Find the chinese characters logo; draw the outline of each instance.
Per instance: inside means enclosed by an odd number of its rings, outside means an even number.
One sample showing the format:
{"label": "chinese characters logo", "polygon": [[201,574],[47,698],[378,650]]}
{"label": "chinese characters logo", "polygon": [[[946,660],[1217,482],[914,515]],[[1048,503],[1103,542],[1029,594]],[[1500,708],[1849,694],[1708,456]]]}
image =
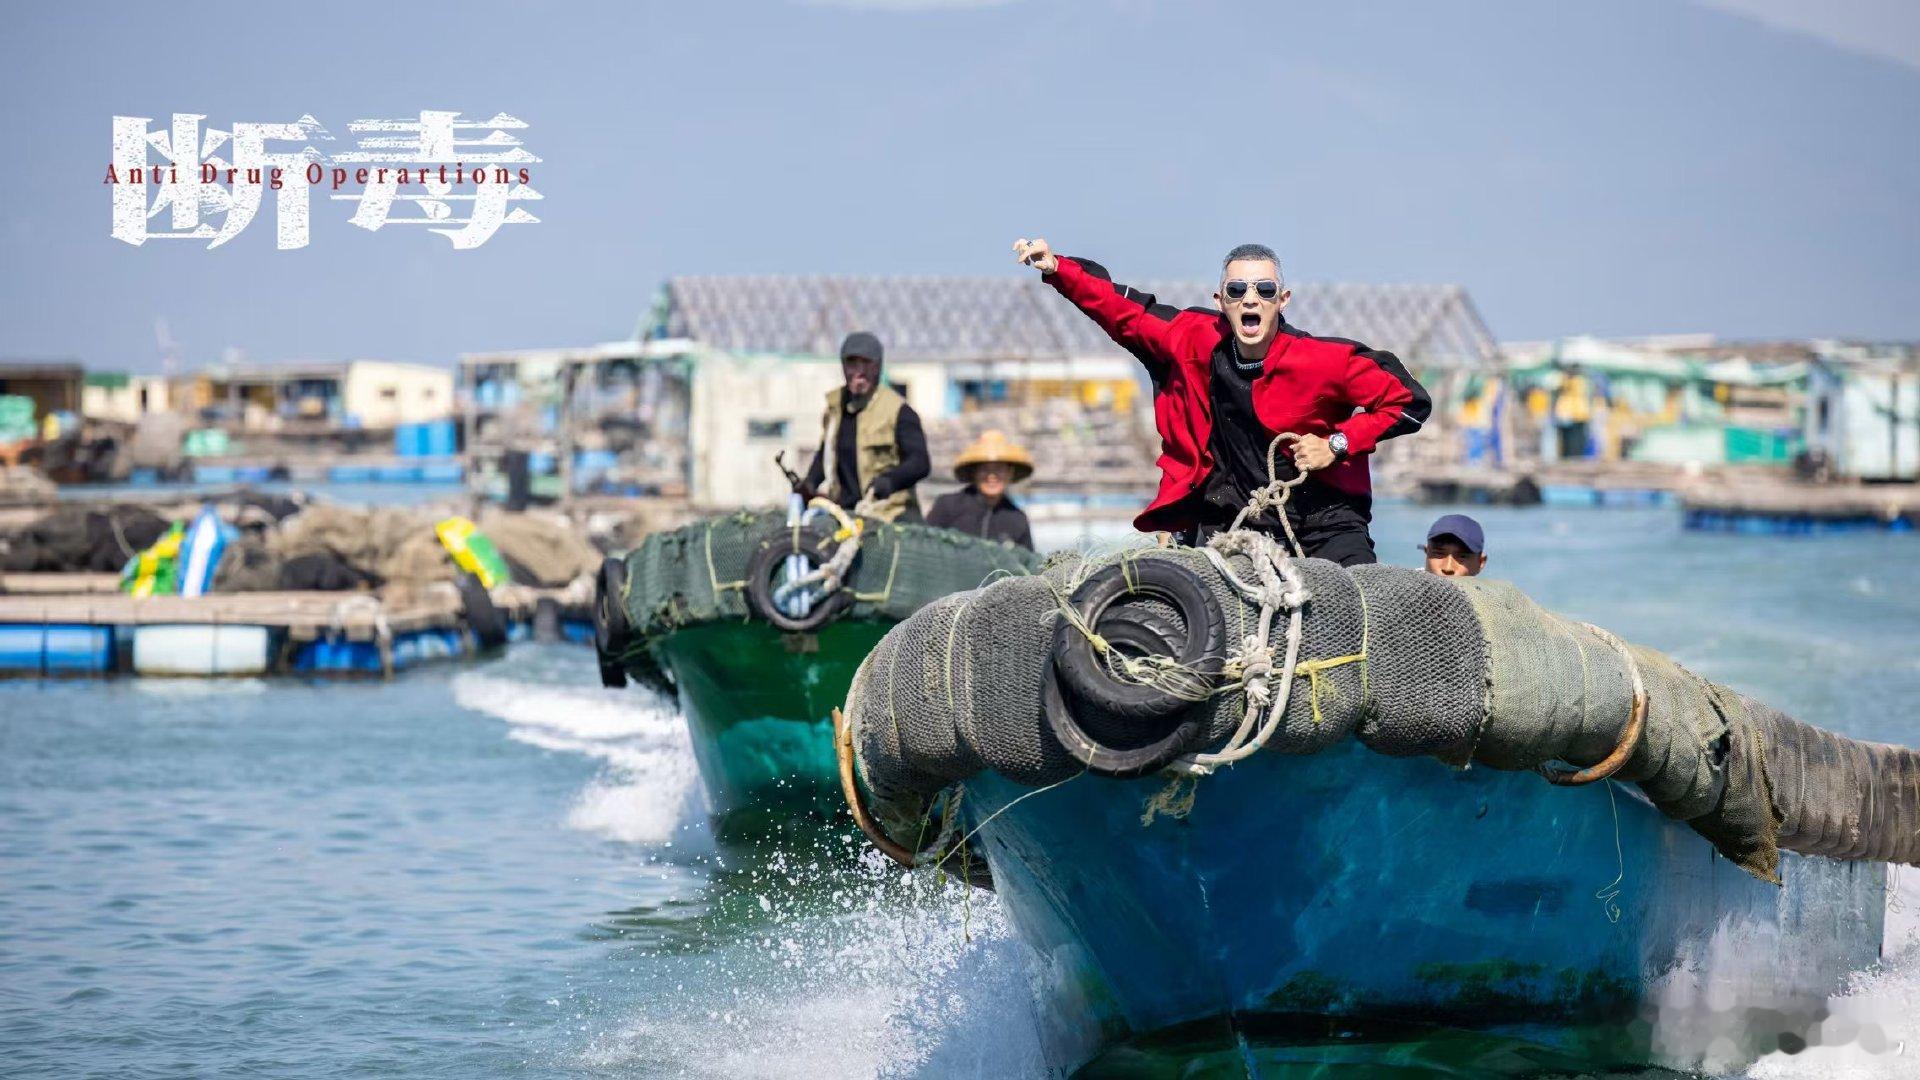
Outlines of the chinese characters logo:
{"label": "chinese characters logo", "polygon": [[518,203],[543,199],[531,185],[531,165],[542,160],[527,151],[516,133],[529,125],[503,112],[485,121],[463,121],[457,111],[422,111],[417,118],[355,120],[347,127],[355,148],[328,155],[313,145],[336,141],[311,115],[290,123],[233,123],[230,130],[202,129],[203,114],[174,114],[171,126],[150,130],[151,118],[114,116],[112,156],[104,182],[112,188],[112,237],[136,246],[155,239],[204,239],[214,249],[236,237],[260,214],[264,191],[272,191],[279,250],[302,248],[309,242],[310,192],[323,188],[331,201],[356,203],[351,223],[372,232],[390,225],[424,225],[462,250],[480,247],[504,225],[533,224],[540,220]]}

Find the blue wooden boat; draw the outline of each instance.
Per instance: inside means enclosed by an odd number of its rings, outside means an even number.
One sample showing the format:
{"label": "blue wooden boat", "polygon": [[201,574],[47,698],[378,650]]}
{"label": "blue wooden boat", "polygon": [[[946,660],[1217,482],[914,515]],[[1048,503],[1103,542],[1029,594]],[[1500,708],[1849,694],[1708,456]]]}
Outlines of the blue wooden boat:
{"label": "blue wooden boat", "polygon": [[[1845,740],[1694,676],[1663,655],[1541,610],[1506,584],[1448,580],[1403,569],[1293,560],[1242,535],[1237,550],[1146,549],[1049,569],[930,605],[888,633],[855,676],[837,739],[843,791],[861,828],[896,861],[966,873],[983,861],[1011,922],[1042,957],[1048,1051],[1055,1067],[1098,1075],[1269,1075],[1362,1064],[1476,1075],[1659,1065],[1727,1071],[1806,1037],[1847,975],[1879,959],[1889,861],[1920,865],[1920,751]],[[1226,563],[1250,549],[1274,571],[1272,586],[1244,586],[1258,562]],[[1286,610],[1285,647],[1256,629]]]}
{"label": "blue wooden boat", "polygon": [[[1261,754],[1201,783],[1188,815],[1141,820],[1166,780],[1081,776],[1039,792],[988,772],[966,783],[962,807],[1010,920],[1045,960],[1049,1055],[1062,1068],[1139,1061],[1155,1034],[1180,1036],[1161,1060],[1221,1055],[1232,1075],[1280,1075],[1273,1066],[1300,1060],[1300,1041],[1327,1043],[1348,1061],[1400,1062],[1423,1046],[1441,1058],[1424,1065],[1486,1076],[1502,1066],[1729,1065],[1708,1052],[1744,1061],[1795,1036],[1846,976],[1878,959],[1884,910],[1885,865],[1787,854],[1782,888],[1754,879],[1622,784],[1558,790],[1532,775],[1382,758],[1352,743],[1307,758]],[[1716,1013],[1700,989],[1710,984],[1739,1009]],[[1463,1029],[1498,1034],[1499,1041],[1461,1039]]]}

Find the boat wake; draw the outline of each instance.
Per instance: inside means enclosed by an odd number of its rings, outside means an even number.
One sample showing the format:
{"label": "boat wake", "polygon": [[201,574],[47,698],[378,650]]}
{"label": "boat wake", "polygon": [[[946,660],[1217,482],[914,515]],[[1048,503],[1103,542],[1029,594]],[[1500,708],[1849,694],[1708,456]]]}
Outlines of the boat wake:
{"label": "boat wake", "polygon": [[1795,1053],[1778,1052],[1761,1060],[1745,1075],[1752,1080],[1903,1080],[1920,1073],[1920,871],[1904,867],[1890,867],[1890,885],[1883,962],[1877,967],[1854,975],[1846,992],[1829,1001],[1829,1015],[1814,1032],[1807,1047]]}
{"label": "boat wake", "polygon": [[[1045,960],[1020,941],[994,897],[924,875],[904,875],[869,850],[850,873],[845,852],[714,854],[704,829],[705,801],[683,722],[669,703],[645,693],[608,693],[536,668],[505,670],[509,663],[457,674],[452,687],[458,705],[504,722],[514,742],[603,762],[604,770],[577,795],[566,819],[568,827],[614,841],[652,847],[700,847],[715,870],[688,928],[699,946],[652,952],[646,963],[644,1004],[600,1025],[565,1054],[587,1075],[665,1073],[703,1077],[1046,1077],[1044,1009],[1035,993]],[[1770,1054],[1736,1077],[1746,1080],[1826,1080],[1910,1077],[1920,1065],[1920,871],[1894,869],[1883,964],[1857,974],[1801,1050]]]}
{"label": "boat wake", "polygon": [[699,1077],[1017,1077],[1046,1075],[1031,974],[1038,961],[1016,936],[991,896],[922,875],[904,876],[873,854],[849,875],[843,854],[824,854],[820,864],[777,853],[751,885],[762,919],[709,941],[705,950],[671,958],[660,982],[686,992],[656,995],[620,1028],[598,1037],[583,1055],[586,1068],[620,1075],[658,1070]]}
{"label": "boat wake", "polygon": [[508,723],[510,739],[549,751],[579,755],[605,762],[606,770],[579,794],[566,819],[569,827],[624,843],[669,844],[704,834],[705,802],[684,724],[666,701],[641,693],[612,694],[605,691],[470,671],[458,675],[452,683],[457,704]]}

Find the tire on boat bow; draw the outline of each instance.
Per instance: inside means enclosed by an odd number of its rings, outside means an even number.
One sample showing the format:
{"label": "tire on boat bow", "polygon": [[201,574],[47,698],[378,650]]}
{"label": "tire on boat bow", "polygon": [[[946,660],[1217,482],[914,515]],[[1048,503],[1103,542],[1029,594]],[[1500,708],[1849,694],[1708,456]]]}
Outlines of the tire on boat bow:
{"label": "tire on boat bow", "polygon": [[799,615],[787,614],[776,599],[777,581],[789,558],[796,556],[805,562],[807,574],[814,573],[833,559],[840,545],[830,531],[818,525],[808,525],[797,528],[784,528],[759,542],[748,561],[745,576],[748,601],[753,613],[782,631],[793,633],[813,631],[833,620],[850,607],[854,599],[852,593],[840,583]]}
{"label": "tire on boat bow", "polygon": [[624,604],[627,579],[627,561],[622,557],[611,557],[604,560],[596,578],[594,611],[595,645],[602,686],[613,688],[624,688],[628,681],[621,659],[633,645],[632,633]]}
{"label": "tire on boat bow", "polygon": [[[1048,725],[1063,748],[1093,773],[1116,777],[1136,777],[1155,773],[1195,746],[1205,735],[1205,716],[1199,704],[1220,676],[1225,642],[1224,616],[1220,604],[1197,573],[1169,560],[1145,559],[1106,566],[1092,575],[1073,592],[1070,603],[1077,618],[1060,619],[1042,690]],[[1155,668],[1174,677],[1156,677]]]}

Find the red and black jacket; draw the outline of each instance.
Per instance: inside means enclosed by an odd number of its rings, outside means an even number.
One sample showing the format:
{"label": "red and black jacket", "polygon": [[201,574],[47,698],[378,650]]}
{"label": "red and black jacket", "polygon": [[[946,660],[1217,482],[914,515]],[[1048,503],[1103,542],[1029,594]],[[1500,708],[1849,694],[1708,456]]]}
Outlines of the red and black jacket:
{"label": "red and black jacket", "polygon": [[[1089,261],[1059,257],[1057,270],[1043,278],[1096,322],[1120,345],[1142,361],[1153,381],[1155,422],[1162,442],[1160,487],[1153,501],[1133,522],[1140,531],[1179,531],[1197,523],[1202,492],[1216,464],[1209,448],[1213,411],[1210,391],[1214,351],[1232,347],[1234,333],[1217,308],[1178,309],[1157,302],[1154,296],[1112,282],[1103,267]],[[1282,430],[1326,437],[1338,431],[1348,438],[1348,456],[1316,474],[1300,490],[1312,504],[1358,512],[1361,523],[1370,518],[1371,486],[1366,456],[1383,440],[1419,429],[1431,411],[1430,397],[1395,356],[1352,341],[1306,335],[1283,322],[1251,390],[1263,443]]]}

